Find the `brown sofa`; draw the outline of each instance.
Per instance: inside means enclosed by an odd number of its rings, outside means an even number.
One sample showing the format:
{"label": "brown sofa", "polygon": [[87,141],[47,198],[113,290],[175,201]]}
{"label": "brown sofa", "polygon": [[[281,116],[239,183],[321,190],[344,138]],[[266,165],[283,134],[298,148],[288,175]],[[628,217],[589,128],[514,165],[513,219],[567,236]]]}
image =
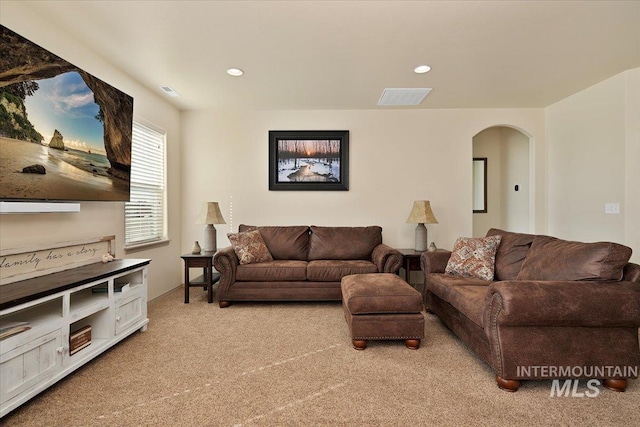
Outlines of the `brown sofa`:
{"label": "brown sofa", "polygon": [[632,249],[613,243],[583,243],[566,241],[547,236],[513,233],[491,228],[487,235],[502,235],[495,259],[495,276],[493,281],[444,274],[451,251],[426,252],[421,257],[421,266],[425,276],[425,304],[428,311],[437,315],[446,326],[493,368],[499,388],[516,392],[522,379],[602,379],[606,388],[624,392],[628,384],[628,378],[637,378],[640,365],[639,329],[640,325],[640,265],[628,262]]}
{"label": "brown sofa", "polygon": [[213,262],[216,269],[221,275],[217,293],[220,307],[228,307],[232,301],[278,301],[291,300],[296,301],[341,300],[341,277],[353,274],[380,273],[396,273],[401,265],[402,257],[398,251],[382,243],[382,228],[377,226],[361,227],[273,226],[259,227],[240,225],[239,232],[258,229],[274,261],[241,265],[232,246],[221,249],[215,254]]}

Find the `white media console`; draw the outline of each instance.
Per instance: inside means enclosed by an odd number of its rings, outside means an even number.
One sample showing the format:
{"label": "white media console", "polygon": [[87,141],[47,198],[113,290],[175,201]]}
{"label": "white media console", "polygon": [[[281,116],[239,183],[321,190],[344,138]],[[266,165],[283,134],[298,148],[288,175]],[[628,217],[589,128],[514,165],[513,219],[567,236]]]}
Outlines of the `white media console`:
{"label": "white media console", "polygon": [[[0,341],[0,418],[138,330],[145,331],[148,323],[147,312],[147,270],[150,260],[119,259],[106,263],[98,262],[0,286],[0,325],[12,322],[28,322],[30,329],[7,337]],[[87,325],[91,326],[91,341],[89,345],[70,355],[70,335]]]}

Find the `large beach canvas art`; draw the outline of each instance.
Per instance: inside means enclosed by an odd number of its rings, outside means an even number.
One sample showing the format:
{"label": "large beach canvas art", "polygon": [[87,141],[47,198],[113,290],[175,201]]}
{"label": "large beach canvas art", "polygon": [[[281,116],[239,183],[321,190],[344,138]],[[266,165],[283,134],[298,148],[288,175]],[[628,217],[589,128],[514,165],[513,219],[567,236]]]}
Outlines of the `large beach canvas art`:
{"label": "large beach canvas art", "polygon": [[348,153],[349,131],[269,131],[270,149],[270,173],[269,190],[348,190]]}
{"label": "large beach canvas art", "polygon": [[5,27],[0,25],[0,200],[17,200],[129,201],[133,98],[110,85]]}

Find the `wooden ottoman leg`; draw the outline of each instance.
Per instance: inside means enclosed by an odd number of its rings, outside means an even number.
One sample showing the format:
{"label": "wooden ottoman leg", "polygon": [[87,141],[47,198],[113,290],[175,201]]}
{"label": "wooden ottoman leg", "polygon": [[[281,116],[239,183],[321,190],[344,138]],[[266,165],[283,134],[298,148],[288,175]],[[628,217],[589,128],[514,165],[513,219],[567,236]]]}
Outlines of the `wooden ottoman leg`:
{"label": "wooden ottoman leg", "polygon": [[628,380],[626,379],[604,379],[603,382],[604,387],[610,390],[618,392],[624,392],[626,389],[628,385]]}
{"label": "wooden ottoman leg", "polygon": [[408,339],[406,340],[405,341],[405,346],[410,349],[412,350],[416,350],[419,349],[420,345],[420,339]]}
{"label": "wooden ottoman leg", "polygon": [[354,340],[356,339],[352,340],[353,346],[356,350],[365,350],[367,345],[367,340]]}

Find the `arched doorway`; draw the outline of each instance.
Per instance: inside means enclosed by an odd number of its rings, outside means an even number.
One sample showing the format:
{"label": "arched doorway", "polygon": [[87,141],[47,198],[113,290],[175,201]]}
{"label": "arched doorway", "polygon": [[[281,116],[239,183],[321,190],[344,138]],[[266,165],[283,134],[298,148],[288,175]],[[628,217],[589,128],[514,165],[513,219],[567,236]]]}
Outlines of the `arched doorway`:
{"label": "arched doorway", "polygon": [[[485,173],[486,181],[484,186],[476,180],[485,178],[477,173],[474,176],[474,191],[473,236],[484,236],[489,228],[499,228],[510,231],[519,232],[531,232],[533,206],[532,169],[530,160],[531,144],[530,137],[522,131],[508,126],[500,125],[484,129],[473,137],[473,159],[482,159],[486,167]],[[478,209],[482,204],[477,193],[477,188],[486,188],[486,203],[482,209]],[[479,165],[479,161],[474,164]]]}

